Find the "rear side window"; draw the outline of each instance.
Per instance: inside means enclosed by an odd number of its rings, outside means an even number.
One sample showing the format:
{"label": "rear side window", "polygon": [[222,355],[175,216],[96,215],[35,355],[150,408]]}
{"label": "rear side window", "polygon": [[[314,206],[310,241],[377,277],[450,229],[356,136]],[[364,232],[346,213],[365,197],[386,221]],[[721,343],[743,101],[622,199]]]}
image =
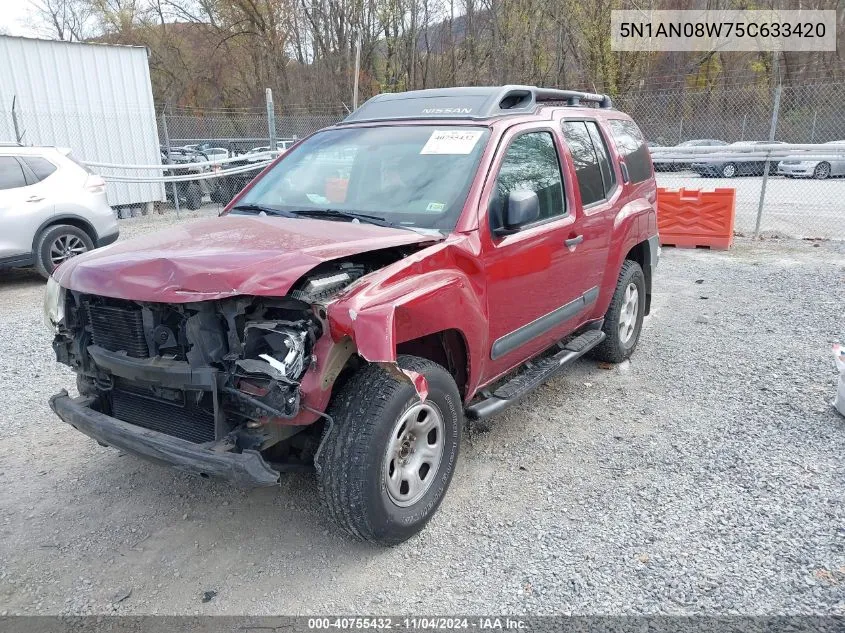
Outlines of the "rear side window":
{"label": "rear side window", "polygon": [[624,159],[627,166],[631,182],[636,183],[644,181],[651,177],[652,173],[650,154],[644,138],[639,129],[632,121],[612,119],[608,121],[617,148]]}
{"label": "rear side window", "polygon": [[615,187],[615,176],[610,166],[606,147],[595,122],[589,121],[568,121],[563,123],[563,132],[572,156],[576,171],[576,175],[581,193],[582,204],[586,206],[607,198],[610,192]]}
{"label": "rear side window", "polygon": [[558,155],[551,132],[530,132],[517,137],[508,148],[500,168],[496,183],[495,198],[492,216],[500,221],[504,214],[504,207],[512,190],[530,190],[535,192],[539,198],[540,220],[544,220],[565,214],[562,180]]}
{"label": "rear side window", "polygon": [[0,156],[0,190],[10,189],[27,186],[22,168],[15,157],[9,156]]}
{"label": "rear side window", "polygon": [[42,181],[56,171],[56,166],[49,161],[41,157],[33,156],[23,156],[22,159],[35,175],[38,181]]}

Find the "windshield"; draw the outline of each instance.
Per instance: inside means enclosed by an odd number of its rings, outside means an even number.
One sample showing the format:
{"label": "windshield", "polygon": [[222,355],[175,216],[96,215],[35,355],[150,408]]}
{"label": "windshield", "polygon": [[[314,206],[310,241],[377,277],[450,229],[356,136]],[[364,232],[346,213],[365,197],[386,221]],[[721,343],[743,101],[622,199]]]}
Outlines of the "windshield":
{"label": "windshield", "polygon": [[396,225],[432,229],[451,230],[455,226],[490,132],[483,127],[427,126],[405,126],[332,129],[316,134],[291,151],[238,200],[237,206],[254,205],[284,211],[314,211],[313,217],[320,211],[336,210],[376,216]]}

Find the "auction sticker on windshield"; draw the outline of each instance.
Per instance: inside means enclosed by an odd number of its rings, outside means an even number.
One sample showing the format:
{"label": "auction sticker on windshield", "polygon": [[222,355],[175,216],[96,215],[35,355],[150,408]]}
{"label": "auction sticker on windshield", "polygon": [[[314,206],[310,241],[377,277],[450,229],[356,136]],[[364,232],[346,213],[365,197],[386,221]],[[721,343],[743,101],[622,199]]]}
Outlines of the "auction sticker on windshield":
{"label": "auction sticker on windshield", "polygon": [[421,150],[420,154],[465,155],[471,153],[483,132],[479,130],[473,131],[447,130],[435,130]]}

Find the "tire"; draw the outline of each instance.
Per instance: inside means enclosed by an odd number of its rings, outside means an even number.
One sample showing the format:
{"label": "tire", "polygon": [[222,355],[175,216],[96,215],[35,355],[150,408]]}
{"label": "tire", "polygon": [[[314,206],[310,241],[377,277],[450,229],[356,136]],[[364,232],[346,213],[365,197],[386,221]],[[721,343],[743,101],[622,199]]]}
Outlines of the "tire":
{"label": "tire", "polygon": [[209,197],[212,203],[220,204],[224,204],[224,194],[222,186],[218,185],[216,188],[209,193]]}
{"label": "tire", "polygon": [[60,224],[46,228],[36,241],[36,245],[33,255],[36,270],[45,278],[49,278],[58,265],[75,256],[94,249],[94,242],[87,233],[78,227],[71,225]]}
{"label": "tire", "polygon": [[732,178],[736,176],[738,172],[736,165],[733,163],[727,163],[721,168],[720,172],[722,177],[727,178]]}
{"label": "tire", "polygon": [[199,184],[195,182],[190,182],[186,188],[184,193],[185,199],[185,205],[188,209],[193,210],[199,209],[202,204],[202,196],[203,198],[202,190]]}
{"label": "tire", "polygon": [[829,178],[831,174],[831,165],[825,161],[818,164],[815,168],[812,176],[816,179],[823,180]]}
{"label": "tire", "polygon": [[[398,363],[400,367],[422,374],[428,382],[428,396],[422,403],[414,387],[408,380],[389,371],[381,365],[367,365],[354,374],[335,396],[328,411],[333,420],[325,435],[315,464],[321,498],[329,516],[338,526],[357,538],[385,546],[401,543],[420,531],[436,511],[450,483],[458,457],[463,421],[462,401],[454,380],[444,368],[434,362],[414,356],[399,356]],[[439,460],[432,456],[427,468],[423,457],[414,475],[418,488],[413,491],[410,480],[402,480],[402,475],[414,471],[414,450],[421,441],[429,445],[432,439],[439,448]],[[427,422],[433,428],[410,444],[398,440],[407,437],[406,416]],[[406,467],[401,465],[402,458],[408,460]]]}
{"label": "tire", "polygon": [[[605,316],[602,329],[606,335],[605,340],[591,351],[591,356],[598,360],[611,363],[619,363],[629,358],[636,348],[641,330],[644,314],[646,293],[645,292],[645,278],[641,267],[636,261],[625,260],[621,269],[614,294]],[[636,304],[630,312],[628,303],[632,286],[636,291]],[[628,323],[623,337],[622,323]]]}

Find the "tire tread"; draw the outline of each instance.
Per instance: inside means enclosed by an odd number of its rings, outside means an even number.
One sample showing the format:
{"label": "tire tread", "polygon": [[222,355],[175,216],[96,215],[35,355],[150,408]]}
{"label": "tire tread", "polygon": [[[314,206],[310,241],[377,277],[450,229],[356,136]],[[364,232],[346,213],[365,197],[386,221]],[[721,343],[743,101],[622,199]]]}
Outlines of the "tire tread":
{"label": "tire tread", "polygon": [[[363,367],[343,386],[333,399],[328,411],[334,422],[327,427],[322,444],[323,448],[316,465],[319,493],[327,513],[334,523],[357,538],[377,544],[391,544],[388,539],[377,537],[365,511],[364,480],[354,472],[363,467],[367,450],[377,426],[372,422],[381,418],[392,394],[407,384],[404,380],[390,373],[379,365],[371,364]],[[429,360],[411,356],[398,356],[400,367],[420,373],[435,371],[447,372],[440,365]]]}

